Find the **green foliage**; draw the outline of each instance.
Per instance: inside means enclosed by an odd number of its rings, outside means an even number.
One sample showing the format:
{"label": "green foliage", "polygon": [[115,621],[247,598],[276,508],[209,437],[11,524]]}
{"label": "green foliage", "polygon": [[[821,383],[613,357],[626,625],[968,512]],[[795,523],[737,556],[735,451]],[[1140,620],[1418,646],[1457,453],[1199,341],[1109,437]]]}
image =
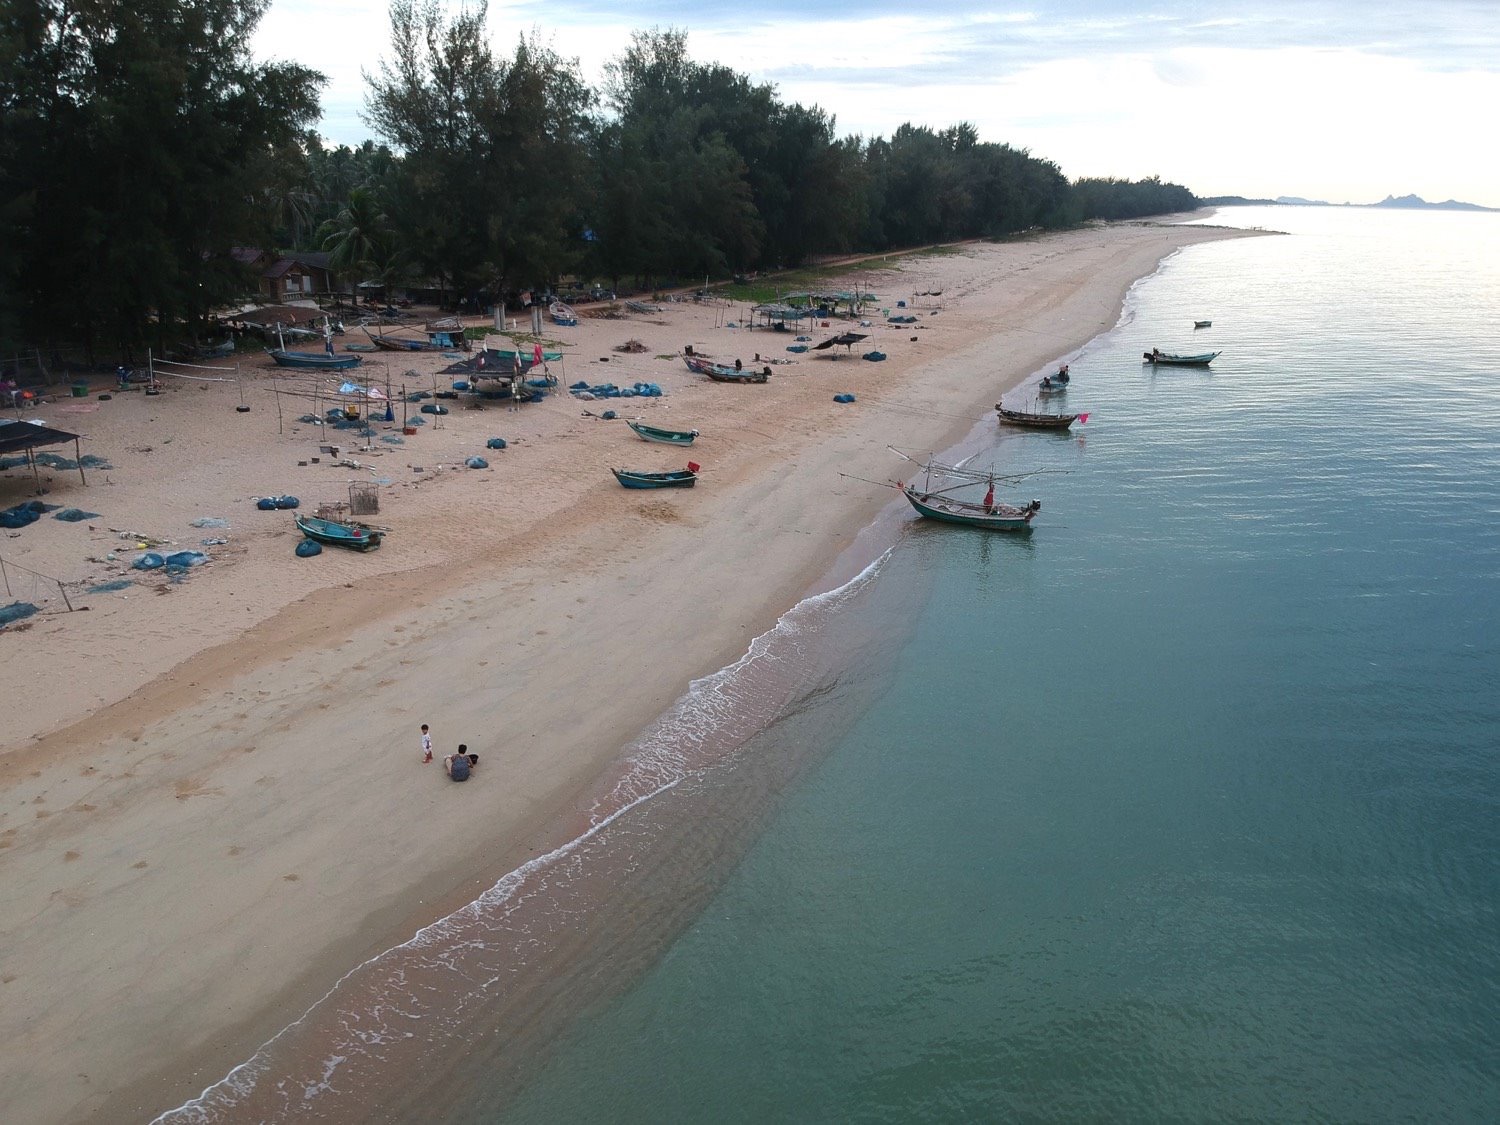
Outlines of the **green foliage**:
{"label": "green foliage", "polygon": [[493,51],[484,1],[450,12],[442,0],[391,0],[391,54],[370,78],[365,118],[382,142],[328,148],[311,129],[321,77],[305,68],[252,61],[248,41],[269,0],[146,0],[69,5],[62,0],[0,0],[0,343],[78,340],[129,350],[241,294],[247,279],[230,260],[231,247],[326,249],[342,282],[432,280],[477,303],[577,274],[652,287],[796,265],[829,254],[902,248],[1190,209],[1198,203],[1187,189],[1158,181],[1067,180],[1054,164],[1007,145],[984,142],[969,122],[940,130],[904,123],[888,138],[838,137],[835,120],[819,107],[783,103],[774,86],[690,57],[683,30],[636,32],[595,91],[582,82],[576,60],[562,58],[532,35],[519,35],[509,57]]}
{"label": "green foliage", "polygon": [[392,0],[391,15],[393,57],[370,82],[368,121],[403,157],[392,176],[388,212],[414,263],[425,273],[451,282],[463,293],[497,290],[512,282],[560,273],[580,252],[584,189],[587,183],[587,111],[594,97],[578,75],[576,62],[564,60],[534,39],[520,38],[513,58],[499,59],[489,49],[484,3],[447,18],[437,0]]}
{"label": "green foliage", "polygon": [[248,41],[264,10],[264,0],[143,0],[75,6],[56,0],[6,4],[0,30],[5,152],[0,214],[9,274],[0,293],[0,328],[8,344],[68,340],[129,350],[161,336],[155,326],[195,320],[236,292],[243,282],[228,260],[234,245],[257,243],[268,229],[266,199],[276,191],[276,154],[316,118],[319,75],[298,65],[256,63],[249,57]]}
{"label": "green foliage", "polygon": [[1163,182],[1156,176],[1134,182],[1114,179],[1081,179],[1074,184],[1075,201],[1082,219],[1097,219],[1116,220],[1190,211],[1200,206],[1199,200],[1184,186]]}

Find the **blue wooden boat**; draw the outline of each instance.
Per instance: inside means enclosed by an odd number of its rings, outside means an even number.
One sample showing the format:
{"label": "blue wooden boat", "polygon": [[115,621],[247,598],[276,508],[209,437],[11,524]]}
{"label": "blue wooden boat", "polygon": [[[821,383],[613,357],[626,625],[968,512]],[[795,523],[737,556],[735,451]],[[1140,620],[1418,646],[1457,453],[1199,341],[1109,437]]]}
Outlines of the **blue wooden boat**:
{"label": "blue wooden boat", "polygon": [[272,349],[267,352],[277,365],[290,368],[332,370],[351,368],[362,364],[362,356],[349,354],[337,355],[291,351],[280,349]]}
{"label": "blue wooden boat", "polygon": [[686,431],[671,430],[654,427],[632,420],[627,420],[627,426],[645,441],[682,446],[691,445],[700,432],[695,429]]}
{"label": "blue wooden boat", "polygon": [[554,301],[549,307],[549,313],[554,323],[560,326],[573,327],[578,325],[579,319],[575,311],[569,306],[561,302]]}
{"label": "blue wooden boat", "polygon": [[1153,349],[1152,351],[1143,353],[1145,363],[1155,365],[1182,366],[1207,366],[1222,353],[1212,352],[1189,355],[1166,353]]}
{"label": "blue wooden boat", "polygon": [[628,489],[649,489],[693,487],[697,482],[696,468],[668,472],[648,473],[636,472],[618,469],[610,469],[621,485]]}
{"label": "blue wooden boat", "polygon": [[337,546],[363,551],[370,551],[379,547],[383,538],[382,531],[354,521],[339,521],[310,516],[299,515],[295,517],[295,524],[305,537],[326,545]]}

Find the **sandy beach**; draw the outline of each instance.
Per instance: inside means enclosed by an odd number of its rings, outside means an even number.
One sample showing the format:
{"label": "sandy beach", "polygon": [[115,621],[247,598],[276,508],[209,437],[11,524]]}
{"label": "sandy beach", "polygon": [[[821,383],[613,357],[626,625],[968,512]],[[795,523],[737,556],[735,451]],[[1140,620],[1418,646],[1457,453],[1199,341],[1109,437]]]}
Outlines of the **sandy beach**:
{"label": "sandy beach", "polygon": [[[891,325],[876,309],[853,355],[789,354],[790,334],[744,328],[748,307],[669,302],[650,314],[590,305],[577,328],[543,327],[564,354],[557,393],[518,409],[454,401],[397,445],[295,421],[312,403],[283,394],[293,382],[253,352],[149,396],[96,382],[89,397],[59,397],[29,412],[73,433],[111,468],[43,471],[44,501],[99,514],[76,524],[46,518],[0,538],[12,600],[37,602],[42,612],[0,632],[11,705],[0,760],[0,917],[5,918],[0,969],[0,1101],[8,1121],[147,1120],[197,1094],[305,1010],[347,970],[476,895],[511,868],[575,835],[625,745],[696,678],[727,664],[803,595],[896,492],[867,483],[906,475],[889,447],[934,451],[968,430],[1005,391],[1028,402],[1027,386],[1116,321],[1128,287],[1178,247],[1247,232],[1212,227],[1129,223],[865,262],[833,284],[868,289],[917,323]],[[350,483],[376,484],[387,537],[380,551],[298,558],[291,513],[256,510],[255,496],[296,494],[306,509],[347,498]],[[350,377],[382,388],[448,388],[439,354],[369,354]],[[675,358],[685,345],[727,360],[776,357],[766,385],[713,384]],[[689,458],[703,467],[697,488],[652,493],[621,490],[608,469],[680,469]],[[210,555],[179,580],[129,569],[147,539]],[[419,724],[430,723],[438,758],[465,742],[482,757],[474,779],[458,787],[419,755]],[[659,383],[663,397],[585,401],[566,393],[575,382]],[[691,450],[643,443],[622,419],[701,432]],[[35,496],[29,469],[0,472],[0,508]],[[126,577],[133,586],[89,595],[84,589]],[[338,382],[308,373],[298,386]],[[1068,406],[1089,409],[1084,387]]]}

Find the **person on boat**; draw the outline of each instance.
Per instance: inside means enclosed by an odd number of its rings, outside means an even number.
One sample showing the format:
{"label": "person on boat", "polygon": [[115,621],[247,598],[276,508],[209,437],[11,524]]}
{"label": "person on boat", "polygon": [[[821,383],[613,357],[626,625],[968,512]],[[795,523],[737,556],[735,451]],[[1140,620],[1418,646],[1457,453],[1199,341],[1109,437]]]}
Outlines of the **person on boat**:
{"label": "person on boat", "polygon": [[742,360],[737,357],[734,362],[734,368],[736,373],[740,373],[743,368]]}
{"label": "person on boat", "polygon": [[477,767],[478,755],[468,753],[467,744],[460,744],[455,754],[445,757],[444,766],[449,776],[456,782],[466,781],[475,767]]}
{"label": "person on boat", "polygon": [[994,513],[994,485],[991,481],[983,502],[984,511],[988,515]]}

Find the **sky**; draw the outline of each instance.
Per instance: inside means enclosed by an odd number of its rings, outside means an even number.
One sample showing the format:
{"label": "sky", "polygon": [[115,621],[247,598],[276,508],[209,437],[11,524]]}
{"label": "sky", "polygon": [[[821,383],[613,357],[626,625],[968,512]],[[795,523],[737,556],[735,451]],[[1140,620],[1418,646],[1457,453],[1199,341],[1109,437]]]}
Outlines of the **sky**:
{"label": "sky", "polygon": [[[1201,197],[1228,195],[1367,203],[1405,194],[1500,207],[1500,144],[1495,143],[1495,109],[1500,106],[1500,0],[1134,0],[947,1],[930,7],[917,0],[760,0],[747,4],[676,0],[490,0],[487,20],[495,53],[508,57],[520,36],[536,34],[561,56],[578,59],[584,80],[598,86],[604,63],[624,51],[633,30],[686,30],[689,55],[775,85],[783,102],[819,106],[835,118],[838,135],[889,136],[904,122],[941,129],[966,120],[984,141],[1008,144],[1055,163],[1067,177],[1159,178],[1184,185]],[[362,121],[366,80],[390,54],[388,7],[379,0],[272,0],[251,48],[258,59],[302,62],[327,75],[320,132],[331,145],[381,139]]]}

